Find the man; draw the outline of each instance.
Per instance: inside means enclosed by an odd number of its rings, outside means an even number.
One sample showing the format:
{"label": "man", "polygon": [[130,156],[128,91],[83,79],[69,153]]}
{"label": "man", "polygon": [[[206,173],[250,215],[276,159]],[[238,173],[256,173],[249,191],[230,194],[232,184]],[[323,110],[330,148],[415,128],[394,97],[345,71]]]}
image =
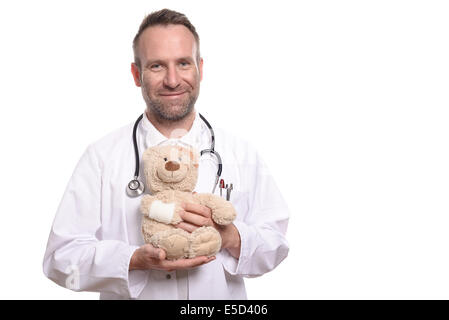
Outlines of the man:
{"label": "man", "polygon": [[[131,141],[133,123],[110,134],[88,147],[75,170],[59,207],[51,230],[43,265],[45,275],[56,283],[74,290],[101,292],[100,299],[246,299],[243,277],[259,276],[275,268],[288,254],[288,245],[285,238],[288,219],[287,207],[262,161],[248,145],[221,130],[216,131],[216,146],[223,158],[223,177],[235,186],[230,199],[237,212],[236,221],[225,227],[215,225],[211,219],[210,209],[200,205],[184,204],[183,221],[177,226],[189,232],[205,225],[215,226],[222,236],[222,248],[216,257],[200,257],[170,261],[166,259],[164,250],[143,243],[141,231],[140,197],[132,198],[126,195],[125,188],[134,169],[133,148]],[[184,15],[174,11],[165,9],[149,15],[144,19],[134,39],[133,46],[135,58],[131,70],[136,86],[140,87],[147,108],[137,130],[140,157],[143,150],[175,136],[201,150],[209,148],[209,137],[204,138],[201,121],[194,107],[198,95],[203,72],[203,60],[200,56],[198,35],[194,27]],[[211,192],[216,169],[207,160],[200,162],[200,172],[195,192]]]}

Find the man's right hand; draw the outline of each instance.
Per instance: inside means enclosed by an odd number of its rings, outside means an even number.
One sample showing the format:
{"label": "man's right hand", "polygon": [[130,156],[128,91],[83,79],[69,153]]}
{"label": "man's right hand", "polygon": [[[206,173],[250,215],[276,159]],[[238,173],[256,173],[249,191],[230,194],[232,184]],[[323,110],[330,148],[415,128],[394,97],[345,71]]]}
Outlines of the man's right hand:
{"label": "man's right hand", "polygon": [[129,270],[143,270],[154,269],[168,271],[193,268],[209,262],[214,260],[215,256],[211,257],[203,256],[199,256],[194,258],[188,259],[180,259],[172,261],[166,259],[166,252],[162,249],[153,247],[151,244],[146,244],[141,247],[135,251],[130,261]]}

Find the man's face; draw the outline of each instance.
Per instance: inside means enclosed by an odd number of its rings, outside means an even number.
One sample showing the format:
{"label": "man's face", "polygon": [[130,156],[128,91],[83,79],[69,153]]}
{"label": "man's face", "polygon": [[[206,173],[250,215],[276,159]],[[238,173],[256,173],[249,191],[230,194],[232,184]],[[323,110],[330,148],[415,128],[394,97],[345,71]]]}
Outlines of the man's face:
{"label": "man's face", "polygon": [[202,76],[202,59],[198,64],[197,55],[197,45],[193,35],[184,25],[169,25],[167,26],[153,26],[148,28],[140,35],[138,45],[138,53],[141,63],[141,84],[143,97],[150,112],[154,113],[159,119],[175,121],[182,119],[190,113],[193,108],[199,93],[200,83]]}

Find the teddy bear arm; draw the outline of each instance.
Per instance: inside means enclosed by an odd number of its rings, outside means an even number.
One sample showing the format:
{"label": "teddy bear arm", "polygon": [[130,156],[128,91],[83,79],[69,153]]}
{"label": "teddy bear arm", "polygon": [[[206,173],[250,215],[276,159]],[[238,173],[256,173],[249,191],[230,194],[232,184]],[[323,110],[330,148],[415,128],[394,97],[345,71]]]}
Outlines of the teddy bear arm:
{"label": "teddy bear arm", "polygon": [[182,209],[180,205],[176,203],[171,203],[167,201],[163,195],[159,195],[153,196],[149,195],[145,195],[142,199],[141,206],[141,213],[146,216],[156,221],[161,222],[167,224],[171,224],[175,225],[182,221],[179,213]]}
{"label": "teddy bear arm", "polygon": [[231,202],[227,201],[220,197],[212,194],[195,194],[195,198],[200,202],[200,204],[210,208],[212,212],[212,218],[217,224],[222,225],[228,225],[234,220],[236,216],[236,212]]}
{"label": "teddy bear arm", "polygon": [[150,208],[154,200],[156,200],[156,197],[153,196],[148,194],[144,194],[141,200],[140,211],[143,215],[148,215],[149,211]]}

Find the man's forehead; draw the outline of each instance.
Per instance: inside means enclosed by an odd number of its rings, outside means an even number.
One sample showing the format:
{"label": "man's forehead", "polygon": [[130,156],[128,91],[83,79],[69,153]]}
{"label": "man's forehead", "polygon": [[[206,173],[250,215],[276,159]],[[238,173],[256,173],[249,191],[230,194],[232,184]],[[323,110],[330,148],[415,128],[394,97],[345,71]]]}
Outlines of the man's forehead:
{"label": "man's forehead", "polygon": [[196,43],[194,35],[190,31],[189,29],[182,25],[176,25],[171,24],[167,25],[158,25],[149,27],[143,31],[139,38],[138,47],[141,55],[150,58],[158,58],[163,57],[168,54],[178,54],[181,56],[191,55],[193,56],[196,49]]}

